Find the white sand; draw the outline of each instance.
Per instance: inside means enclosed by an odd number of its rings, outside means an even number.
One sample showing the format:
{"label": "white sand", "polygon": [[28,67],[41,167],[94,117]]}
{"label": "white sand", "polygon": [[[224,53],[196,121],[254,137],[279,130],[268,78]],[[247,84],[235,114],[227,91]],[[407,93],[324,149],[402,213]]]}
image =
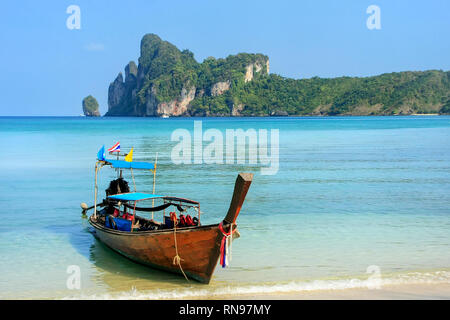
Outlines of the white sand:
{"label": "white sand", "polygon": [[378,289],[363,289],[359,288],[355,289],[333,290],[325,290],[309,291],[293,293],[278,293],[258,295],[241,295],[229,297],[215,297],[212,299],[220,299],[241,300],[239,299],[258,300],[264,299],[273,300],[309,300],[313,299],[318,300],[375,300],[383,299],[385,300],[408,299],[450,299],[450,283],[448,284],[418,284],[386,285]]}

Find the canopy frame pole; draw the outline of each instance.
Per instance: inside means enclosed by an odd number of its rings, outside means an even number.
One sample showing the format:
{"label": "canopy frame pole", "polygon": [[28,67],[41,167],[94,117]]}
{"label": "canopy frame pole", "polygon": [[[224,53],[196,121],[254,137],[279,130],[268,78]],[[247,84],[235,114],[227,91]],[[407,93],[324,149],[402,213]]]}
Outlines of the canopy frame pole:
{"label": "canopy frame pole", "polygon": [[134,176],[132,167],[131,169],[130,167],[132,179],[134,187],[134,191],[137,192],[136,187]]}
{"label": "canopy frame pole", "polygon": [[131,228],[131,232],[133,231],[133,227],[135,224],[136,207],[137,202],[138,201],[134,201],[133,216]]}
{"label": "canopy frame pole", "polygon": [[[121,178],[122,174],[121,170],[116,168],[117,178]],[[121,151],[117,152],[117,160],[119,160],[119,156],[120,152]],[[111,152],[110,153],[111,155]]]}
{"label": "canopy frame pole", "polygon": [[[154,166],[153,173],[153,194],[155,194],[156,177],[156,173],[157,163],[158,153],[156,153]],[[154,207],[154,199],[152,199],[152,207]],[[154,214],[152,211],[152,219],[154,219]]]}
{"label": "canopy frame pole", "polygon": [[[162,223],[166,224],[165,223],[165,209],[163,209],[163,216]],[[166,199],[163,199],[163,203],[166,204]]]}
{"label": "canopy frame pole", "polygon": [[98,178],[98,171],[105,165],[105,161],[97,161],[95,165],[95,177],[94,196],[94,201],[95,199],[94,206],[94,218],[97,219],[97,204],[98,186],[98,182],[97,184]]}
{"label": "canopy frame pole", "polygon": [[96,221],[97,217],[97,199],[98,187],[97,183],[98,167],[98,162],[99,164],[98,160],[95,165],[95,177],[94,194],[94,218]]}

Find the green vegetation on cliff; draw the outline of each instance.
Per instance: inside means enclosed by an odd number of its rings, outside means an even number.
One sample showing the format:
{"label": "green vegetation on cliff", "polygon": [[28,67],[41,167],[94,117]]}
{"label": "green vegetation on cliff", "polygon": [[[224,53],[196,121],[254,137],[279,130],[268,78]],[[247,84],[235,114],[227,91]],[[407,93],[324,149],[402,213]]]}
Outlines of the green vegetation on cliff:
{"label": "green vegetation on cliff", "polygon": [[163,41],[157,36],[153,34],[146,34],[141,41],[141,54],[139,60],[140,73],[144,75],[143,87],[139,88],[138,95],[141,103],[145,103],[146,96],[152,86],[157,93],[156,96],[160,101],[167,101],[178,96],[184,84],[189,85],[193,85],[197,79],[196,71],[198,63],[195,60],[192,53],[188,50],[180,51],[173,45],[167,41]]}
{"label": "green vegetation on cliff", "polygon": [[108,115],[160,116],[164,114],[175,116],[231,116],[306,115],[380,115],[426,113],[450,113],[450,72],[435,70],[411,72],[400,72],[360,78],[356,77],[292,79],[269,73],[269,61],[266,55],[242,53],[222,59],[208,58],[201,63],[196,61],[192,52],[185,50],[181,51],[171,43],[162,40],[155,34],[146,34],[141,41],[141,49],[137,71],[129,72],[130,68],[137,69],[133,61],[127,66],[125,82],[120,74],[110,86],[108,102],[109,106]]}
{"label": "green vegetation on cliff", "polygon": [[449,98],[440,110],[440,113],[443,114],[450,114],[450,100]]}
{"label": "green vegetation on cliff", "polygon": [[195,87],[201,89],[207,90],[215,83],[229,80],[237,83],[241,78],[243,81],[246,70],[246,66],[252,63],[258,59],[268,59],[263,55],[259,55],[243,53],[234,56],[231,55],[225,59],[216,59],[212,57],[208,58],[201,64],[196,61],[192,52],[188,50],[181,51],[173,45],[166,41],[162,41],[159,37],[153,34],[146,34],[141,41],[141,55],[139,59],[139,66],[142,67],[142,72],[145,76],[144,84],[139,90],[138,94],[141,103],[144,103],[148,93],[149,88],[153,86],[156,93],[156,98],[161,101],[167,101],[177,98],[184,87]]}
{"label": "green vegetation on cliff", "polygon": [[222,113],[232,105],[242,104],[244,107],[240,113],[244,115],[255,115],[259,116],[270,115],[384,115],[426,113],[450,113],[450,72],[432,70],[423,72],[404,72],[385,74],[366,78],[346,77],[328,79],[316,78],[296,80],[282,77],[274,74],[240,85],[233,86],[223,96],[215,97],[205,97],[193,100],[191,112],[200,114],[208,110],[212,114]]}

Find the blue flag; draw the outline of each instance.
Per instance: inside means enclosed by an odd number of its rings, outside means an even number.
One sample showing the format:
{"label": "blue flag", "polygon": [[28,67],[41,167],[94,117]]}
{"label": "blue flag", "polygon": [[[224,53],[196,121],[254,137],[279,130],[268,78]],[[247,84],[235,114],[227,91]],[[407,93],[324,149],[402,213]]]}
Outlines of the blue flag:
{"label": "blue flag", "polygon": [[105,149],[104,144],[101,149],[98,151],[97,158],[100,161],[104,161],[105,159]]}

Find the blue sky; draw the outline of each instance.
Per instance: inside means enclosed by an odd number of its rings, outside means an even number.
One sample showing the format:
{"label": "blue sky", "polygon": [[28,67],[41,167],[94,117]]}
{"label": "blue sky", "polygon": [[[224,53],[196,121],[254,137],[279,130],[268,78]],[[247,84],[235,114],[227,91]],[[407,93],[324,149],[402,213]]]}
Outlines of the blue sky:
{"label": "blue sky", "polygon": [[[0,62],[2,74],[0,85],[1,90],[0,115],[79,115],[81,111],[81,99],[90,93],[99,100],[102,115],[107,109],[107,93],[109,84],[131,59],[137,62],[140,40],[145,33],[156,33],[163,39],[171,42],[181,49],[190,49],[199,63],[208,56],[221,57],[241,52],[264,53],[270,57],[270,72],[293,78],[352,76],[366,76],[398,71],[435,69],[450,70],[450,0],[406,1],[397,0],[313,1],[244,1],[194,1],[149,0],[145,1],[90,1],[72,0],[68,1],[2,1],[0,13]],[[67,7],[74,4],[81,8],[81,30],[70,30],[66,27]],[[369,30],[365,24],[369,16],[365,10],[371,5],[377,5],[381,11],[381,30]]]}

